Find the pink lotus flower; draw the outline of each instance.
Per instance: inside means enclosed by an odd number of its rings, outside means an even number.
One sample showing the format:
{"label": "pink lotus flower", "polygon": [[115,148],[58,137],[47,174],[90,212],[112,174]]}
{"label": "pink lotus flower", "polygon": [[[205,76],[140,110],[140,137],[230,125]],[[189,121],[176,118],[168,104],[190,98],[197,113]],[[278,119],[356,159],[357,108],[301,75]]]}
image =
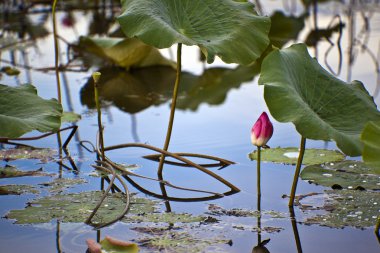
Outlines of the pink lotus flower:
{"label": "pink lotus flower", "polygon": [[267,114],[265,113],[267,112],[263,112],[253,126],[251,130],[251,140],[252,144],[257,146],[260,147],[264,146],[268,142],[271,137],[273,133],[273,126],[269,119]]}

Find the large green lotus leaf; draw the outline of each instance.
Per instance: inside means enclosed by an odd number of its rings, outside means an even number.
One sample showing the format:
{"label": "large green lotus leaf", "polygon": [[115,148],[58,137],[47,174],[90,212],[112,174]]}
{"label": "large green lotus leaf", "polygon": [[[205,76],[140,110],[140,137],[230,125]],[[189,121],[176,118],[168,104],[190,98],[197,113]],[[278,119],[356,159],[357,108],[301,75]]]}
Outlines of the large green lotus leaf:
{"label": "large green lotus leaf", "polygon": [[113,253],[138,253],[139,251],[137,244],[118,240],[107,236],[100,242],[102,248],[102,252]]}
{"label": "large green lotus leaf", "polygon": [[224,62],[229,63],[249,64],[257,60],[267,47],[269,43],[268,35],[270,27],[270,18],[256,15],[252,3],[227,0],[122,0],[123,13],[117,18],[123,30],[128,37],[137,37],[146,43],[154,46],[158,48],[166,48],[178,43],[182,43],[186,45],[198,45],[207,58],[207,62],[212,63],[216,55],[220,57]]}
{"label": "large green lotus leaf", "polygon": [[[379,214],[379,206],[380,192],[372,191],[339,190],[327,190],[324,195],[320,195],[323,199],[323,205],[320,207],[320,203],[307,203],[306,209],[310,209],[310,205],[315,207],[308,213],[312,214],[304,220],[302,223],[309,225],[314,224],[335,228],[354,227],[362,229],[373,226],[375,225]],[[326,212],[321,214],[319,210],[317,214],[313,210],[313,209],[320,210],[324,210]],[[302,200],[301,204],[304,204],[308,199],[308,197]],[[313,198],[313,202],[317,200],[314,196]]]}
{"label": "large green lotus leaf", "polygon": [[[294,147],[288,147],[284,148],[279,148],[261,149],[261,161],[266,161],[278,163],[291,164],[296,164],[298,159],[299,149]],[[305,165],[319,164],[321,163],[341,161],[346,157],[340,152],[335,150],[317,149],[306,149],[304,155],[302,163]],[[257,150],[249,154],[249,158],[253,160],[257,160]]]}
{"label": "large green lotus leaf", "polygon": [[318,165],[311,165],[304,168],[301,173],[300,176],[303,180],[307,180],[311,182],[316,184],[335,188],[358,189],[380,190],[380,180],[379,175],[374,174],[376,171],[362,162],[358,161],[342,161],[344,162],[322,164]]}
{"label": "large green lotus leaf", "polygon": [[375,172],[375,173],[380,174],[380,121],[376,121],[378,122],[369,122],[364,129],[360,139],[364,142],[363,156],[363,160],[369,165],[374,168]]}
{"label": "large green lotus leaf", "polygon": [[165,65],[175,67],[175,63],[163,57],[157,49],[151,46],[147,45],[135,38],[101,38],[81,37],[79,43],[79,47],[88,52],[101,58],[109,61],[112,63],[125,68],[138,67],[143,67],[159,65]]}
{"label": "large green lotus leaf", "polygon": [[358,156],[362,154],[363,145],[360,140],[360,135],[365,125],[369,121],[380,120],[380,114],[373,100],[365,89],[362,83],[355,81],[351,83],[346,83],[336,78],[321,67],[316,60],[310,56],[304,44],[297,44],[288,48],[274,51],[267,56],[263,61],[259,83],[265,85],[264,92],[265,101],[273,117],[280,122],[293,122],[298,132],[305,138],[320,140],[334,140],[339,148],[346,154],[352,156]]}
{"label": "large green lotus leaf", "polygon": [[57,131],[61,124],[62,106],[55,99],[47,100],[40,98],[37,94],[36,88],[29,84],[16,87],[12,87],[0,84],[0,137],[15,138],[22,136],[24,134],[33,130],[37,130],[43,132]]}

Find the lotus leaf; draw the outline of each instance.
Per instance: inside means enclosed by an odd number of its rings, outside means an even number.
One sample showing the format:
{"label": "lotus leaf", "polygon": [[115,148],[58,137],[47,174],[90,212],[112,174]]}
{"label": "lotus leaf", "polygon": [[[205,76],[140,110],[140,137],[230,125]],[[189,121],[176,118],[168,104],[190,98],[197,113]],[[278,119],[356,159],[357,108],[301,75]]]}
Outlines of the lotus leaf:
{"label": "lotus leaf", "polygon": [[229,63],[249,64],[258,59],[267,47],[269,43],[268,35],[270,27],[270,20],[268,17],[258,16],[251,3],[230,0],[122,0],[123,13],[117,18],[125,34],[129,37],[137,37],[147,44],[151,45],[158,48],[167,48],[177,43],[182,43],[186,45],[198,45],[206,57],[208,63],[212,63],[216,55],[220,57],[224,62]]}
{"label": "lotus leaf", "polygon": [[[292,147],[285,148],[279,148],[261,149],[261,161],[266,161],[278,163],[291,164],[296,164],[298,159],[299,152],[298,148]],[[346,157],[340,152],[335,150],[317,149],[306,149],[303,159],[303,164],[308,165],[330,162],[342,161]],[[249,158],[253,160],[257,160],[257,150],[249,154]]]}
{"label": "lotus leaf", "polygon": [[369,165],[374,168],[374,173],[379,174],[380,174],[380,121],[376,122],[369,122],[364,129],[361,138],[364,144],[363,156],[363,160]]}
{"label": "lotus leaf", "polygon": [[132,67],[143,67],[159,65],[176,66],[173,62],[163,57],[157,49],[151,46],[147,45],[135,38],[99,38],[81,37],[79,45],[85,51],[117,65],[128,69]]}
{"label": "lotus leaf", "polygon": [[39,192],[34,186],[28,185],[0,185],[0,195],[18,195],[28,193],[34,194],[38,194]]}
{"label": "lotus leaf", "polygon": [[10,160],[29,159],[37,159],[45,163],[51,160],[53,160],[53,158],[56,154],[56,151],[52,149],[42,148],[18,147],[20,148],[6,149],[0,150],[0,159],[8,161]]}
{"label": "lotus leaf", "polygon": [[365,89],[362,83],[355,81],[351,83],[346,83],[336,78],[321,67],[316,60],[310,56],[304,44],[297,44],[288,48],[271,52],[263,61],[259,83],[265,85],[264,96],[266,103],[273,117],[280,122],[293,122],[297,130],[303,137],[318,140],[334,140],[339,148],[346,154],[352,156],[358,156],[362,154],[363,145],[360,140],[360,135],[365,125],[369,121],[380,120],[380,114],[372,98]]}
{"label": "lotus leaf", "polygon": [[37,170],[29,171],[23,171],[19,170],[15,167],[11,166],[7,166],[3,168],[0,167],[0,178],[11,178],[15,177],[34,176],[49,176],[52,174],[48,174],[42,171],[42,168]]}
{"label": "lotus leaf", "polygon": [[39,97],[35,87],[29,84],[16,87],[12,87],[0,84],[0,126],[1,124],[0,133],[0,137],[13,138],[17,138],[24,134],[33,130],[37,130],[43,132],[57,131],[61,125],[62,107],[55,99],[45,100]]}
{"label": "lotus leaf", "polygon": [[380,192],[366,191],[342,190],[327,190],[323,195],[324,199],[324,203],[322,207],[315,207],[319,210],[320,209],[327,211],[325,214],[319,214],[308,217],[305,221],[301,222],[308,225],[313,224],[335,228],[341,228],[349,226],[363,229],[364,228],[373,226],[376,222],[379,211],[379,206]]}
{"label": "lotus leaf", "polygon": [[62,119],[61,117],[62,122],[74,123],[78,122],[81,118],[81,115],[77,114],[73,112],[63,112]]}
{"label": "lotus leaf", "polygon": [[102,248],[102,253],[103,251],[103,250],[108,253],[135,253],[139,252],[139,249],[137,245],[138,244],[126,242],[117,240],[106,236],[100,243],[100,244]]}
{"label": "lotus leaf", "polygon": [[374,174],[375,170],[362,162],[358,161],[342,161],[344,162],[322,164],[320,165],[314,165],[308,166],[304,168],[300,175],[303,180],[308,180],[313,183],[318,184],[329,187],[339,188],[358,189],[363,189],[380,190],[380,180],[379,175]]}

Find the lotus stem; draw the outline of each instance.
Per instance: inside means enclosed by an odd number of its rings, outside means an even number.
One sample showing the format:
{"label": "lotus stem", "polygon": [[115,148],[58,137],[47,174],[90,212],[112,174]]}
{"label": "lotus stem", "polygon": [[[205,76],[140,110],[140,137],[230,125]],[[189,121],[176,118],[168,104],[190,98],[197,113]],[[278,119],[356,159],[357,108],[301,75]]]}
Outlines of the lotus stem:
{"label": "lotus stem", "polygon": [[377,221],[374,232],[375,232],[375,233],[378,237],[380,240],[380,214],[377,219]]}
{"label": "lotus stem", "polygon": [[[176,74],[176,78],[173,91],[171,107],[170,115],[169,120],[166,137],[164,145],[163,150],[167,151],[169,146],[172,130],[175,112],[177,98],[179,85],[181,78],[181,61],[182,43],[178,43],[177,50],[177,57]],[[159,177],[162,177],[162,174],[165,157],[165,154],[162,154],[161,157],[158,169],[158,173]]]}
{"label": "lotus stem", "polygon": [[261,196],[261,184],[260,180],[261,176],[261,148],[262,147],[258,146],[257,153],[257,195],[259,199]]}
{"label": "lotus stem", "polygon": [[300,149],[298,158],[295,172],[292,186],[291,190],[290,197],[288,205],[289,207],[293,207],[294,206],[294,202],[297,185],[300,172],[303,158],[305,150],[306,140],[306,138],[301,136]]}
{"label": "lotus stem", "polygon": [[257,220],[258,235],[257,236],[257,245],[260,245],[261,243],[261,195],[258,195],[257,204],[258,215]]}
{"label": "lotus stem", "polygon": [[59,61],[59,49],[57,32],[56,17],[56,7],[58,0],[54,0],[52,8],[53,28],[54,42],[55,62],[55,70],[57,85],[58,102],[61,104],[62,104],[61,88],[60,82],[59,71],[59,65],[58,67]]}
{"label": "lotus stem", "polygon": [[298,253],[302,253],[302,247],[298,230],[297,225],[297,223],[294,211],[293,206],[289,206],[289,210],[291,222],[294,236],[296,244],[297,250]]}
{"label": "lotus stem", "polygon": [[100,78],[101,74],[100,72],[94,72],[92,75],[94,82],[94,94],[97,111],[97,117],[99,132],[99,139],[101,150],[102,160],[105,160],[104,148],[103,129],[101,115],[101,111],[99,99],[98,88],[98,82]]}

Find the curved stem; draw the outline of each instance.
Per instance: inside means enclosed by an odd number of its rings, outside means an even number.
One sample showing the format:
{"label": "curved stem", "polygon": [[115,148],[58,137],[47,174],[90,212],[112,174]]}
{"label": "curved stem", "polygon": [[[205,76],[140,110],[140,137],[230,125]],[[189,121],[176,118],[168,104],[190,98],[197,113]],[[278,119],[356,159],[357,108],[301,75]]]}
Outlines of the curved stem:
{"label": "curved stem", "polygon": [[94,82],[94,94],[97,111],[97,121],[99,130],[99,139],[101,150],[102,160],[105,160],[104,147],[103,129],[101,115],[101,111],[99,99],[98,84],[98,80],[97,78],[93,78]]}
{"label": "curved stem", "polygon": [[294,201],[297,185],[298,180],[302,163],[303,158],[305,150],[306,140],[306,138],[305,137],[301,137],[300,150],[297,163],[292,186],[291,190],[290,197],[288,205],[289,207],[293,207],[294,205]]}
{"label": "curved stem", "polygon": [[[163,150],[167,151],[169,146],[172,130],[173,124],[177,98],[179,85],[181,78],[181,61],[182,43],[178,43],[177,50],[177,57],[176,74],[176,78],[173,91],[171,107],[170,116],[167,131],[166,137],[164,145]],[[164,165],[165,155],[163,154],[162,153],[158,169],[158,174],[161,178],[162,177],[163,165]]]}
{"label": "curved stem", "polygon": [[378,216],[377,221],[374,232],[375,232],[375,233],[378,238],[380,243],[380,216]]}
{"label": "curved stem", "polygon": [[54,0],[52,8],[53,27],[54,41],[55,59],[55,69],[57,84],[58,101],[61,105],[62,102],[61,89],[59,73],[59,66],[58,68],[59,60],[59,48],[57,35],[56,18],[56,9],[57,1],[59,0]]}

